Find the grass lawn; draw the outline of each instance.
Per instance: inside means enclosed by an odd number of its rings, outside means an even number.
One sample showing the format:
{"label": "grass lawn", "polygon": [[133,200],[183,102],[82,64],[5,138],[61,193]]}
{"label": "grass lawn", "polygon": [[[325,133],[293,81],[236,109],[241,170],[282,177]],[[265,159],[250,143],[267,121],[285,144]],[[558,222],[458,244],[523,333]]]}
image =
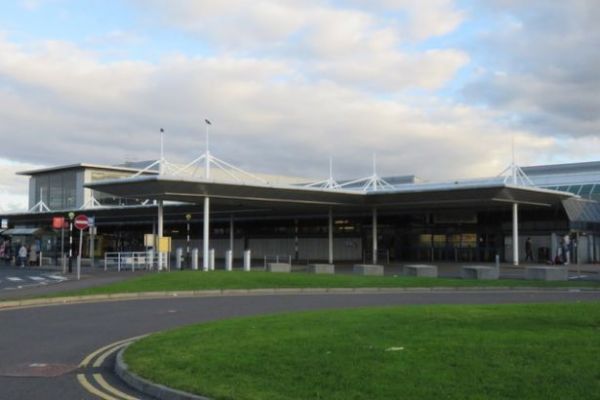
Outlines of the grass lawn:
{"label": "grass lawn", "polygon": [[476,306],[419,306],[378,308],[286,314],[229,320],[192,326],[151,336],[132,345],[125,353],[125,360],[135,372],[156,382],[216,399],[296,400],[317,399],[371,399],[600,399],[600,303]]}
{"label": "grass lawn", "polygon": [[593,287],[600,288],[600,281],[588,282],[575,281],[557,282],[530,281],[520,280],[493,280],[487,281],[435,278],[421,278],[400,276],[370,277],[338,274],[334,275],[319,275],[299,273],[237,272],[215,271],[211,272],[189,271],[173,271],[175,272],[155,273],[112,284],[74,291],[56,293],[51,296],[151,292],[203,290],[218,289],[248,289],[271,288],[346,288],[379,287],[383,288],[406,287],[471,287],[475,286],[530,287]]}

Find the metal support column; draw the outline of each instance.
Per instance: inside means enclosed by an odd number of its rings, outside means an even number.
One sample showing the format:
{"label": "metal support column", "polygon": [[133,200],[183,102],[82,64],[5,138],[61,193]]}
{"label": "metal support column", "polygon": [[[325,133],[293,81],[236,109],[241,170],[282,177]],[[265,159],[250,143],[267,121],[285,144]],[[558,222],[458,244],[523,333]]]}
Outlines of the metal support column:
{"label": "metal support column", "polygon": [[513,265],[518,266],[519,264],[519,242],[518,219],[518,203],[513,203],[513,231],[512,235],[513,249]]}
{"label": "metal support column", "polygon": [[373,236],[372,245],[372,251],[373,249],[372,260],[373,264],[377,264],[378,258],[378,246],[377,219],[377,209],[378,208],[374,207],[372,213],[372,238]]}
{"label": "metal support column", "polygon": [[157,250],[158,260],[158,269],[160,272],[163,268],[163,254],[160,250],[160,240],[163,236],[164,219],[163,206],[163,201],[159,199],[158,204],[158,217],[157,226],[158,234],[157,232],[158,239],[158,243],[155,243],[155,247],[158,251]]}
{"label": "metal support column", "polygon": [[333,220],[332,209],[333,208],[329,207],[328,220],[328,260],[329,264],[333,264]]}
{"label": "metal support column", "polygon": [[210,199],[208,196],[204,198],[204,206],[203,229],[203,270],[208,272],[209,268],[209,235],[210,203]]}
{"label": "metal support column", "polygon": [[229,240],[230,238],[230,242],[229,251],[230,249],[232,253],[232,257],[233,259],[234,251],[234,217],[232,213],[230,216],[230,226],[229,231],[230,235]]}

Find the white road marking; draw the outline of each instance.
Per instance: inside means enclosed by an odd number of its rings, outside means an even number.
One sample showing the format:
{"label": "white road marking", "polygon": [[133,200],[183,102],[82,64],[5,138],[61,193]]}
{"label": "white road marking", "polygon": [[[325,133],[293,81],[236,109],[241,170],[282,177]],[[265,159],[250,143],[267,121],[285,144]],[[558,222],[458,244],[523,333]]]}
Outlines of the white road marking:
{"label": "white road marking", "polygon": [[44,277],[36,276],[28,276],[29,279],[36,281],[45,281],[46,279]]}
{"label": "white road marking", "polygon": [[13,282],[19,282],[24,280],[18,277],[7,277],[7,279]]}
{"label": "white road marking", "polygon": [[54,275],[45,275],[49,278],[56,280],[63,281],[68,280],[68,278],[62,276]]}

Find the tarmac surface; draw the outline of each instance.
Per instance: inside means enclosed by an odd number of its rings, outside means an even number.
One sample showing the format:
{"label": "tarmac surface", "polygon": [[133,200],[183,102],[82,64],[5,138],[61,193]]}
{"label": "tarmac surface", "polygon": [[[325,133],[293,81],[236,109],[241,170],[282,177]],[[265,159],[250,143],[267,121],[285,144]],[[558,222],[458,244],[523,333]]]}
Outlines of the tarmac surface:
{"label": "tarmac surface", "polygon": [[[104,361],[95,366],[90,363],[85,368],[78,366],[86,356],[98,349],[114,342],[149,333],[198,322],[203,322],[235,317],[293,311],[370,306],[424,304],[493,304],[510,303],[600,301],[600,292],[572,290],[556,291],[469,291],[437,292],[428,291],[387,294],[302,294],[204,297],[200,298],[174,298],[154,300],[137,300],[76,304],[18,309],[0,311],[0,399],[103,399],[119,400],[145,397],[130,389],[116,378],[112,371],[115,353],[109,354]],[[83,375],[104,396],[93,394],[80,383]],[[110,393],[91,379],[98,376],[114,391]]]}

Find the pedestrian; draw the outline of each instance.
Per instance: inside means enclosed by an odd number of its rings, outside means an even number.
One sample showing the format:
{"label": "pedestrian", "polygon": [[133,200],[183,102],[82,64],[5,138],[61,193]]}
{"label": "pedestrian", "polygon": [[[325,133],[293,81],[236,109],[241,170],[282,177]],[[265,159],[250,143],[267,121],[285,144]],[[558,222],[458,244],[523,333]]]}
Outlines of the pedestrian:
{"label": "pedestrian", "polygon": [[564,246],[563,251],[565,261],[565,265],[569,265],[570,264],[571,244],[570,236],[568,234],[564,236],[563,245]]}
{"label": "pedestrian", "polygon": [[525,245],[525,250],[526,256],[525,261],[532,261],[533,263],[533,256],[532,241],[530,237],[529,236],[526,240]]}
{"label": "pedestrian", "polygon": [[35,266],[37,263],[37,246],[34,244],[30,246],[29,251],[29,265],[31,266]]}
{"label": "pedestrian", "polygon": [[4,261],[6,266],[10,266],[11,264],[11,259],[12,255],[11,250],[11,242],[9,241],[5,241]]}
{"label": "pedestrian", "polygon": [[19,248],[18,253],[19,262],[22,269],[23,267],[24,269],[27,258],[27,249],[24,244]]}

